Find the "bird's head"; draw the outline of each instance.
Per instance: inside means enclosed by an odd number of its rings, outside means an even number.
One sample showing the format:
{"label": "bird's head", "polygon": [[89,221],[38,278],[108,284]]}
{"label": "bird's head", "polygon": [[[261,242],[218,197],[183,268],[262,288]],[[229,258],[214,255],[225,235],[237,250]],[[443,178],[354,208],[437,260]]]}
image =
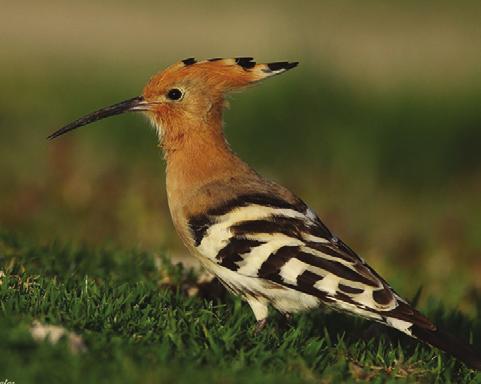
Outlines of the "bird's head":
{"label": "bird's head", "polygon": [[200,125],[207,127],[221,121],[221,115],[224,104],[224,97],[226,93],[241,89],[264,79],[284,72],[296,66],[298,62],[278,62],[262,64],[258,64],[250,58],[214,59],[200,61],[190,58],[173,65],[153,76],[144,88],[142,95],[121,102],[101,109],[82,117],[51,134],[48,139],[52,139],[72,130],[104,118],[127,112],[142,112],[146,114],[158,129],[161,140],[166,135],[183,135],[187,129],[195,129]]}

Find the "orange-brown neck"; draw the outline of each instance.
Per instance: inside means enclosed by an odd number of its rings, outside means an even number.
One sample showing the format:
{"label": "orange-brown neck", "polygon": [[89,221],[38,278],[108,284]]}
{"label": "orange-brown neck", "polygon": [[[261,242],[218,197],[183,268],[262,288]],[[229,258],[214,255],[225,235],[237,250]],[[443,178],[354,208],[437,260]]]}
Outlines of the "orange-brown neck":
{"label": "orange-brown neck", "polygon": [[182,200],[187,199],[201,187],[213,181],[218,181],[240,173],[251,172],[249,167],[232,152],[225,140],[222,130],[222,122],[220,118],[215,122],[208,122],[204,121],[189,125],[188,132],[184,132],[182,127],[169,126],[166,130],[162,142],[167,164],[166,172],[167,180],[167,191],[169,204],[183,204]]}

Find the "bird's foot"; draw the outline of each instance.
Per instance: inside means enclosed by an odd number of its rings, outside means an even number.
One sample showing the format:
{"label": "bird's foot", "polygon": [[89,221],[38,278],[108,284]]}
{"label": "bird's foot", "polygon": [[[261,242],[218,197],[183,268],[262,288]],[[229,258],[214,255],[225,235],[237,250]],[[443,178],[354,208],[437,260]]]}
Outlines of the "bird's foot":
{"label": "bird's foot", "polygon": [[255,335],[259,334],[265,327],[267,323],[267,318],[264,318],[264,319],[257,321],[254,332]]}

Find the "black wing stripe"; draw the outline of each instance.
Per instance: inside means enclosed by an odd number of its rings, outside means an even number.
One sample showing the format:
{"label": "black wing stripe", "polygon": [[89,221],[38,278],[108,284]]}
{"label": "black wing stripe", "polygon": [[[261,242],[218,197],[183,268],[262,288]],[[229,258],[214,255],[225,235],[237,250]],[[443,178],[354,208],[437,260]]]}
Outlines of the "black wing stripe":
{"label": "black wing stripe", "polygon": [[318,267],[339,277],[345,280],[357,282],[365,284],[374,287],[379,287],[379,281],[369,279],[365,276],[338,262],[330,260],[325,259],[321,257],[308,253],[303,252],[299,252],[296,257],[307,264]]}
{"label": "black wing stripe", "polygon": [[249,252],[253,248],[262,244],[264,244],[264,242],[242,238],[232,238],[226,246],[219,251],[217,255],[217,260],[220,261],[220,265],[232,270],[235,271],[239,269],[239,265],[235,263],[243,260],[241,255]]}
{"label": "black wing stripe", "polygon": [[262,264],[257,273],[258,277],[269,279],[278,282],[283,281],[280,277],[280,270],[290,259],[295,258],[300,249],[296,246],[285,246],[280,248],[274,253],[269,256]]}
{"label": "black wing stripe", "polygon": [[316,226],[309,225],[306,232],[313,235],[317,237],[323,238],[327,240],[331,240],[332,236],[331,232],[325,227],[323,223],[320,222],[316,224]]}
{"label": "black wing stripe", "polygon": [[[360,307],[359,303],[355,302],[351,297],[346,294],[342,292],[337,292],[334,297],[336,300],[344,302],[355,306]],[[364,306],[361,308],[372,312],[376,312],[369,309]]]}
{"label": "black wing stripe", "polygon": [[302,239],[302,233],[300,228],[303,224],[302,220],[298,220],[287,217],[277,216],[275,217],[271,217],[267,219],[257,220],[247,220],[231,226],[231,231],[238,236],[243,236],[253,234],[264,233],[266,234],[281,233],[296,239]]}
{"label": "black wing stripe", "polygon": [[323,277],[317,274],[310,271],[306,270],[297,277],[297,282],[296,282],[298,289],[301,289],[304,293],[308,293],[315,296],[319,296],[321,292],[321,297],[326,297],[324,293],[320,291],[313,286]]}
{"label": "black wing stripe", "polygon": [[373,291],[372,295],[374,300],[379,304],[382,305],[387,305],[393,302],[393,295],[389,289],[385,288],[382,289]]}
{"label": "black wing stripe", "polygon": [[[315,227],[308,226],[303,218],[295,218],[287,216],[273,215],[272,216],[258,220],[247,220],[236,224],[231,227],[235,234],[242,235],[260,233],[281,233],[290,236],[290,237],[304,241],[305,235],[313,235],[327,240],[330,234],[328,234],[321,232]],[[327,248],[326,246],[322,247],[319,243],[312,242],[312,248],[320,250],[325,249],[327,254],[331,254],[335,257],[339,257],[338,252]],[[353,262],[352,258],[345,257],[347,260]]]}
{"label": "black wing stripe", "polygon": [[189,227],[193,235],[194,239],[195,246],[199,246],[205,236],[208,229],[213,224],[213,220],[207,215],[199,215],[191,217],[188,222]]}
{"label": "black wing stripe", "polygon": [[316,216],[315,219],[315,224],[314,226],[310,226],[311,230],[310,233],[314,234],[314,235],[331,241],[334,237],[330,231],[324,223]]}
{"label": "black wing stripe", "polygon": [[301,285],[287,283],[283,280],[281,276],[277,274],[272,276],[270,280],[288,288],[290,288],[316,297],[321,300],[321,302],[328,304],[336,301],[326,293],[315,288],[314,288],[313,284],[315,284],[314,280],[319,280],[319,276],[308,271],[304,271],[303,273],[298,276],[297,281]]}
{"label": "black wing stripe", "polygon": [[405,321],[413,323],[423,328],[435,331],[436,327],[432,322],[408,304],[402,301],[398,300],[397,303],[397,307],[390,311],[384,311],[380,312],[383,316],[395,318]]}
{"label": "black wing stripe", "polygon": [[354,287],[347,285],[339,283],[338,286],[338,288],[342,291],[346,293],[353,294],[360,294],[364,292],[364,289],[360,288]]}

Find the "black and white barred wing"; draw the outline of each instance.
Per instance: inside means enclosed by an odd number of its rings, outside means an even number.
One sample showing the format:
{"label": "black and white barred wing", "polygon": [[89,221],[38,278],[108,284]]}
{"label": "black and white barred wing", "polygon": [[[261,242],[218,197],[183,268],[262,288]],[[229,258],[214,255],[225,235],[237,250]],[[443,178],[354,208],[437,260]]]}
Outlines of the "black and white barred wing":
{"label": "black and white barred wing", "polygon": [[[249,195],[240,197],[210,211],[205,215],[192,218],[190,224],[195,241],[195,246],[198,253],[216,264],[242,276],[267,280],[277,284],[315,297],[321,302],[335,308],[386,323],[409,334],[411,325],[415,321],[429,328],[433,326],[430,322],[414,310],[389,287],[386,282],[359,257],[340,240],[333,236],[312,211],[304,203],[292,204],[284,200],[262,195]],[[235,286],[236,281],[230,281],[226,284]]]}

